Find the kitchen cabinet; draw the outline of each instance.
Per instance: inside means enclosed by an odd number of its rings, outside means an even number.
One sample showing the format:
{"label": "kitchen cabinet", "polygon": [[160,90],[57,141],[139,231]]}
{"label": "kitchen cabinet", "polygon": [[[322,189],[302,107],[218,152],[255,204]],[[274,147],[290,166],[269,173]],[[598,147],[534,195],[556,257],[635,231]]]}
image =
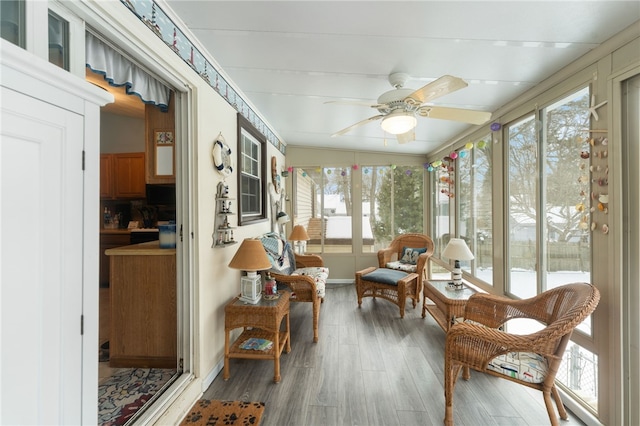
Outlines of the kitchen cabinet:
{"label": "kitchen cabinet", "polygon": [[145,243],[110,249],[105,252],[110,258],[111,285],[110,289],[111,311],[110,338],[110,367],[165,368],[177,368],[177,295],[176,250],[159,248],[159,241]]}
{"label": "kitchen cabinet", "polygon": [[101,154],[100,159],[100,196],[104,199],[145,198],[146,194],[145,171],[145,153],[116,153],[114,154]]}
{"label": "kitchen cabinet", "polygon": [[109,287],[110,277],[110,267],[109,258],[105,252],[106,250],[118,247],[130,245],[130,231],[126,229],[114,229],[112,230],[100,230],[100,236],[99,281],[101,289]]}

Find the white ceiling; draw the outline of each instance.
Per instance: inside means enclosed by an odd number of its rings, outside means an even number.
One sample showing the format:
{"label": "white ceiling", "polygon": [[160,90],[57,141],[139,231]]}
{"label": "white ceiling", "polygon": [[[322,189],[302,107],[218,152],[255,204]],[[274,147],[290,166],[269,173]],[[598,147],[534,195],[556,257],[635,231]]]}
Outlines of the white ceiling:
{"label": "white ceiling", "polygon": [[418,118],[415,141],[399,145],[392,135],[385,135],[377,120],[341,136],[332,138],[333,133],[378,113],[376,109],[363,106],[325,104],[326,101],[347,100],[374,102],[380,94],[391,89],[387,76],[393,72],[404,72],[412,76],[405,87],[417,89],[445,74],[460,77],[469,83],[468,87],[434,100],[434,105],[493,112],[633,23],[640,25],[640,1],[466,1],[206,1],[165,0],[238,89],[287,145],[325,147],[372,151],[426,154],[471,126],[463,123],[429,118]]}

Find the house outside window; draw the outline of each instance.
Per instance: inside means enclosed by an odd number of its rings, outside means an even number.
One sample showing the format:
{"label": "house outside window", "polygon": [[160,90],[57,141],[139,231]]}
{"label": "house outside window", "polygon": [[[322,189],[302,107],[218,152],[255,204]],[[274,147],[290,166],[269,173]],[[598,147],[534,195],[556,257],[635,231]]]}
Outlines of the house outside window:
{"label": "house outside window", "polygon": [[310,238],[305,248],[308,253],[353,253],[352,222],[353,203],[351,177],[351,169],[347,167],[313,167],[297,169],[294,182],[295,192],[295,224],[304,225]]}

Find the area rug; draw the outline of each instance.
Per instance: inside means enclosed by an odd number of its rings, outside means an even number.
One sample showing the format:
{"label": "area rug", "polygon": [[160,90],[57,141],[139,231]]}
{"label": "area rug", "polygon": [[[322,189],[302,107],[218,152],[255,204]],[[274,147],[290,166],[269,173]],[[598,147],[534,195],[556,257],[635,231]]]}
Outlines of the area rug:
{"label": "area rug", "polygon": [[98,425],[107,426],[122,426],[175,375],[176,370],[165,369],[126,368],[116,372],[106,380],[98,385]]}
{"label": "area rug", "polygon": [[228,401],[200,399],[193,406],[181,424],[189,426],[197,425],[210,426],[223,425],[254,426],[259,424],[265,408],[265,404],[261,402]]}

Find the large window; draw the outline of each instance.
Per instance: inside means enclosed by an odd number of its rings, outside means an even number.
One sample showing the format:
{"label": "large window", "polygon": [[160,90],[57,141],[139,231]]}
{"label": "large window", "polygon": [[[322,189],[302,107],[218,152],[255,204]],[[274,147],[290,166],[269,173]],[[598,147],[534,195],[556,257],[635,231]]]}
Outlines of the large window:
{"label": "large window", "polygon": [[514,295],[521,298],[530,297],[545,290],[568,282],[583,281],[590,282],[590,233],[589,214],[590,206],[589,135],[584,132],[589,123],[588,99],[589,91],[585,88],[509,126],[507,130],[508,148],[508,204],[509,222],[508,289]]}
{"label": "large window", "polygon": [[[353,225],[361,226],[361,253],[376,253],[379,249],[387,247],[393,238],[399,234],[424,232],[424,167],[420,165],[364,165],[357,167],[310,167],[297,169],[294,178],[294,222],[306,226],[310,239],[307,244],[307,251],[313,253],[353,253]],[[362,214],[360,222],[354,219],[354,197],[362,200]],[[353,182],[355,173],[356,180],[361,177],[361,183],[354,193]]]}
{"label": "large window", "polygon": [[508,138],[508,195],[507,199],[508,207],[508,257],[507,262],[509,291],[516,296],[523,298],[530,297],[538,293],[537,282],[537,263],[538,255],[536,247],[537,235],[537,216],[538,212],[537,195],[539,179],[538,164],[538,155],[535,117],[533,114],[521,120],[510,125],[507,130]]}
{"label": "large window", "polygon": [[349,253],[353,252],[352,225],[353,204],[351,174],[351,168],[333,167],[319,167],[315,168],[303,168],[297,169],[294,179],[295,193],[295,205],[294,209],[295,223],[305,226],[310,239],[307,243],[306,251],[310,253]]}
{"label": "large window", "polygon": [[439,257],[451,238],[450,217],[450,213],[452,213],[454,192],[453,187],[453,181],[447,164],[440,161],[436,161],[430,166],[431,174],[430,180],[432,212],[430,219],[432,232],[431,235],[435,245],[435,256]]}
{"label": "large window", "polygon": [[238,113],[238,134],[239,146],[238,159],[239,171],[238,175],[239,185],[239,224],[244,225],[256,221],[266,219],[265,204],[266,193],[265,186],[265,174],[266,154],[265,139],[263,135],[259,133],[251,123]]}
{"label": "large window", "polygon": [[[508,126],[506,131],[508,156],[507,183],[508,229],[507,290],[516,297],[527,298],[554,287],[573,282],[591,282],[591,232],[590,213],[593,199],[598,193],[597,184],[593,184],[597,170],[591,161],[591,135],[585,129],[589,129],[589,88],[584,88]],[[565,388],[597,413],[598,356],[587,348],[571,342],[566,350],[557,379]],[[592,334],[591,317],[577,327],[576,333]],[[508,325],[510,331],[517,327],[522,332],[531,332],[536,325],[526,323],[517,325]]]}
{"label": "large window", "polygon": [[423,216],[423,194],[424,168],[420,166],[364,166],[362,170],[362,197],[363,201],[362,212],[362,222],[363,252],[375,252],[388,246],[395,236],[407,233],[423,233],[424,223]]}
{"label": "large window", "polygon": [[458,191],[457,196],[459,211],[457,218],[457,235],[466,241],[475,258],[472,262],[462,260],[461,265],[463,270],[489,284],[493,283],[493,257],[492,190],[492,151],[491,134],[488,134],[472,143],[468,143],[465,148],[459,151],[457,162]]}

